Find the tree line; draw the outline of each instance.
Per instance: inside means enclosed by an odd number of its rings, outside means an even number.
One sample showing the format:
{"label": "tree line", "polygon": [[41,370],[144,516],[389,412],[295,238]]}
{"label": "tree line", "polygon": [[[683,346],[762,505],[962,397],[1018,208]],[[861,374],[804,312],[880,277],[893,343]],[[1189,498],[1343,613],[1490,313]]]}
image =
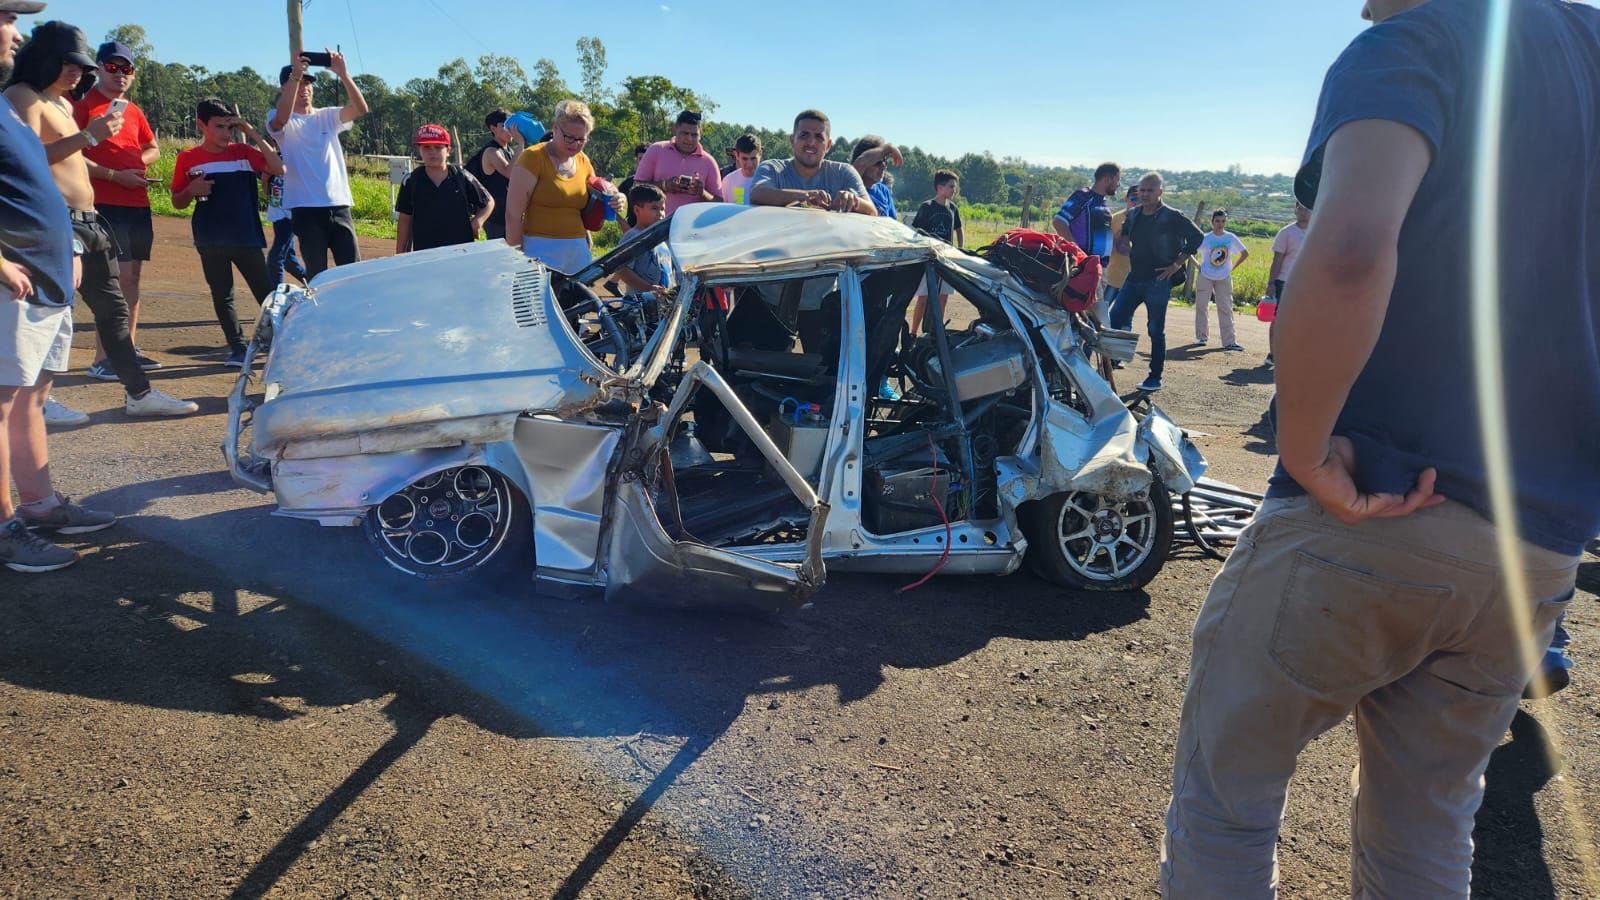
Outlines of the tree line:
{"label": "tree line", "polygon": [[[597,36],[578,40],[579,82],[574,90],[551,59],[539,58],[529,71],[514,57],[485,53],[473,65],[458,57],[441,66],[433,76],[392,85],[370,72],[352,75],[371,109],[344,138],[348,153],[410,156],[412,136],[420,125],[431,122],[456,130],[468,155],[488,137],[482,118],[491,109],[526,110],[545,117],[559,100],[574,96],[589,103],[597,122],[586,151],[598,171],[618,179],[632,171],[634,145],[669,138],[673,120],[682,108],[704,112],[703,145],[720,159],[741,133],[750,132],[760,136],[768,156],[789,156],[787,121],[779,128],[716,120],[714,99],[657,75],[627,76],[614,85],[609,81],[605,46]],[[110,30],[104,39],[121,41],[133,51],[139,71],[130,96],[145,112],[156,132],[164,137],[197,138],[192,116],[197,100],[217,96],[260,126],[278,97],[277,70],[263,74],[247,66],[231,72],[214,72],[204,67],[160,60],[142,25],[122,25]],[[1017,206],[1030,191],[1035,205],[1048,215],[1068,192],[1089,182],[1091,169],[1036,166],[1014,156],[997,159],[987,151],[950,158],[928,153],[897,135],[886,135],[903,150],[905,165],[894,169],[894,195],[904,205],[932,197],[934,172],[947,167],[961,175],[961,195],[972,203]],[[1236,173],[1175,173],[1168,183],[1238,196],[1237,185],[1248,180],[1264,191],[1288,192],[1288,176],[1240,176]],[[317,76],[318,106],[343,103],[337,79],[325,71]],[[847,162],[855,137],[837,136],[828,157]]]}

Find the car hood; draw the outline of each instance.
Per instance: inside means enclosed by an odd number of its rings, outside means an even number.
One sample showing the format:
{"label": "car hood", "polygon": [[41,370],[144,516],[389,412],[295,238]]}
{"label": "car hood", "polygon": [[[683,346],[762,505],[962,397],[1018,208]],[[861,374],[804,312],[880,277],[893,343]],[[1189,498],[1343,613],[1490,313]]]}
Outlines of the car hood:
{"label": "car hood", "polygon": [[373,451],[392,441],[410,448],[508,436],[516,417],[524,412],[560,412],[596,402],[601,381],[610,375],[578,342],[564,323],[544,266],[498,241],[411,253],[337,268],[317,277],[309,291],[290,293],[274,324],[272,355],[263,377],[266,400],[254,417],[255,452],[266,456],[298,444],[296,455],[324,456]]}

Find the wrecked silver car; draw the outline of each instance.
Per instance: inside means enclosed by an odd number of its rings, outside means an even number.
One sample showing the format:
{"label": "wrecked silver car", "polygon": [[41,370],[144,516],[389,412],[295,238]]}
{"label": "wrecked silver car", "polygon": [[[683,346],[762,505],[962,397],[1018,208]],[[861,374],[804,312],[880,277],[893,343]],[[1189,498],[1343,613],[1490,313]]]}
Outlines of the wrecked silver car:
{"label": "wrecked silver car", "polygon": [[[1099,334],[994,265],[890,221],[804,210],[704,204],[686,207],[571,278],[495,242],[432,250],[332,269],[307,289],[280,287],[263,307],[245,368],[231,395],[224,453],[238,482],[275,496],[278,515],[361,528],[386,563],[423,578],[529,564],[542,589],[600,589],[606,596],[689,606],[793,609],[823,584],[825,570],[1008,575],[1027,559],[1038,575],[1069,588],[1123,590],[1147,584],[1165,560],[1173,533],[1171,494],[1187,493],[1206,466],[1179,428],[1156,408],[1136,419],[1089,361]],[[666,295],[599,296],[591,286],[665,239],[677,282]],[[906,313],[919,292],[930,295],[926,333],[912,335]],[[253,359],[270,352],[256,389]]]}

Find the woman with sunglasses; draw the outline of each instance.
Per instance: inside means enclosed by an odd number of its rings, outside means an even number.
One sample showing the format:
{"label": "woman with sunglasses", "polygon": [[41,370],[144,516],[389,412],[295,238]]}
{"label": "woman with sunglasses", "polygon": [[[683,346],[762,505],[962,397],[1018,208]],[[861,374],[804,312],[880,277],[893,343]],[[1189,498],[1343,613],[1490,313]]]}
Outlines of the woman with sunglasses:
{"label": "woman with sunglasses", "polygon": [[[589,196],[588,180],[595,174],[592,164],[582,150],[595,124],[588,106],[581,101],[569,99],[556,104],[552,131],[545,142],[527,147],[519,156],[511,171],[505,214],[505,241],[553,269],[570,274],[588,265],[592,258],[589,236],[581,218]],[[620,214],[623,201],[615,194],[609,199]]]}

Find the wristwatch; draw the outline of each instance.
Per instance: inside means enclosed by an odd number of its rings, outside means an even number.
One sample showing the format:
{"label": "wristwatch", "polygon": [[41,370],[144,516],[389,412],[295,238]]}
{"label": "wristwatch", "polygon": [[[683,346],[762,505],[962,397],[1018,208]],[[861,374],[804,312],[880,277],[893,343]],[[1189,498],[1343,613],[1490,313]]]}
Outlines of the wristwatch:
{"label": "wristwatch", "polygon": [[75,236],[72,239],[72,248],[74,256],[80,257],[86,254],[87,250],[83,242]]}

